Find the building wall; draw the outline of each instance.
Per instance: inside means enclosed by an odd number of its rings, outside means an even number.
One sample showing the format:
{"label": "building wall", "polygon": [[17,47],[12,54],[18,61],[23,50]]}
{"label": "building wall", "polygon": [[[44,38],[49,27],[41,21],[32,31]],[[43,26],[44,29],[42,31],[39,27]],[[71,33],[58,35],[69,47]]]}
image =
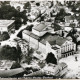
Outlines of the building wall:
{"label": "building wall", "polygon": [[48,30],[47,32],[52,33],[50,32],[55,33],[54,29],[50,29],[52,30]]}
{"label": "building wall", "polygon": [[32,33],[39,36],[40,33],[38,33],[40,32],[34,29],[32,29]]}
{"label": "building wall", "polygon": [[[65,46],[61,47],[61,51],[62,57],[65,57],[75,54],[76,48],[76,44],[72,42],[68,42],[70,43],[65,44]],[[65,53],[66,52],[68,53]],[[65,54],[62,54],[63,53]]]}
{"label": "building wall", "polygon": [[9,33],[10,34],[11,34],[11,30],[14,29],[15,29],[15,24],[13,22],[11,25],[3,27],[0,27],[0,31],[4,32],[5,31]]}
{"label": "building wall", "polygon": [[75,44],[72,42],[68,41],[64,43],[61,47],[61,53],[67,52],[73,50],[75,51],[76,49],[76,44]]}
{"label": "building wall", "polygon": [[27,41],[29,42],[29,35],[28,35],[23,32],[22,33],[22,38]]}
{"label": "building wall", "polygon": [[57,55],[57,59],[60,59],[61,57],[61,48],[60,48],[56,50]]}
{"label": "building wall", "polygon": [[37,39],[33,38],[28,35],[24,33],[22,33],[23,39],[24,39],[29,42],[29,44],[32,48],[37,49],[38,49],[39,43]]}
{"label": "building wall", "polygon": [[37,39],[30,37],[30,43],[29,43],[31,47],[35,48],[33,49],[38,49],[39,43]]}
{"label": "building wall", "polygon": [[7,31],[8,33],[7,27],[0,27],[0,31]]}
{"label": "building wall", "polygon": [[43,44],[39,42],[39,51],[41,51],[41,52],[46,54],[46,45]]}
{"label": "building wall", "polygon": [[38,36],[42,36],[48,31],[44,31],[40,32],[34,29],[32,29],[32,33],[33,33]]}
{"label": "building wall", "polygon": [[46,54],[50,53],[51,52],[55,55],[56,59],[60,58],[61,56],[61,49],[57,49],[57,50],[52,49],[50,44],[47,42],[46,43]]}

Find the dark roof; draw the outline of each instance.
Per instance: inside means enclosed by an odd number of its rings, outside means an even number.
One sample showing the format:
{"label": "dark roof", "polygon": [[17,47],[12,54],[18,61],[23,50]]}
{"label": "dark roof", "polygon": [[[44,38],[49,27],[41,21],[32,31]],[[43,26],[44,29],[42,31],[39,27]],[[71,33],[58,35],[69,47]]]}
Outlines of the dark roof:
{"label": "dark roof", "polygon": [[53,35],[49,33],[47,33],[41,38],[40,42],[44,44],[46,44],[46,40],[47,41],[52,45],[55,45],[56,44],[60,46],[66,41],[66,39],[59,36],[55,34]]}
{"label": "dark roof", "polygon": [[40,32],[47,26],[43,23],[39,24],[36,26],[32,28],[36,30]]}
{"label": "dark roof", "polygon": [[61,30],[61,26],[55,23],[53,24],[54,26],[54,31]]}

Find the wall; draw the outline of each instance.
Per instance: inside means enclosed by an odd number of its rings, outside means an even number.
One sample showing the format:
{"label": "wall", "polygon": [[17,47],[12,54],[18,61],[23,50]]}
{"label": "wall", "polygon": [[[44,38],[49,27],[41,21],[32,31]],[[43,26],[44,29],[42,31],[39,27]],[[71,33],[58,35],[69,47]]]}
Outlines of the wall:
{"label": "wall", "polygon": [[38,33],[40,32],[34,29],[32,29],[32,33],[39,36],[40,33]]}
{"label": "wall", "polygon": [[67,52],[73,50],[75,51],[76,49],[76,44],[72,43],[74,42],[67,41],[62,45],[61,49],[61,53]]}
{"label": "wall", "polygon": [[29,42],[29,35],[25,34],[27,33],[22,32],[22,38]]}
{"label": "wall", "polygon": [[38,49],[39,43],[37,39],[36,41],[36,39],[31,37],[25,33],[22,33],[22,38],[29,42],[29,44],[32,48],[37,49]]}
{"label": "wall", "polygon": [[42,36],[48,31],[44,31],[40,32],[34,29],[32,29],[32,33],[33,33],[38,36]]}
{"label": "wall", "polygon": [[0,27],[0,31],[7,31],[8,33],[7,27]]}
{"label": "wall", "polygon": [[34,49],[38,49],[39,44],[38,40],[34,39],[35,38],[30,37],[30,46],[34,48]]}
{"label": "wall", "polygon": [[46,54],[50,53],[51,51],[55,56],[57,59],[58,54],[56,50],[52,49],[50,44],[46,41]]}
{"label": "wall", "polygon": [[41,51],[41,52],[46,54],[46,45],[43,44],[39,42],[39,51]]}

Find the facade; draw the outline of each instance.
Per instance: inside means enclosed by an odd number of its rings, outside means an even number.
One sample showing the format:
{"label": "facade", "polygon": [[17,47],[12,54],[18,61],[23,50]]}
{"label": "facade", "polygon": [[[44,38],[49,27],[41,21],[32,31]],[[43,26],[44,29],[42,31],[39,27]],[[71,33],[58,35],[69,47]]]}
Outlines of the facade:
{"label": "facade", "polygon": [[[70,38],[64,38],[59,36],[59,35],[56,34],[55,35],[54,28],[52,29],[52,28],[48,26],[48,28],[46,25],[42,24],[38,24],[37,26],[33,27],[31,32],[26,30],[25,30],[22,32],[23,38],[24,39],[28,41],[30,46],[36,49],[37,50],[38,50],[47,55],[48,55],[48,53],[52,52],[55,56],[58,60],[59,59],[63,57],[68,57],[66,56],[73,55],[74,54],[76,50],[76,46],[72,41]],[[52,31],[53,31],[54,33],[53,35],[51,32]]]}
{"label": "facade", "polygon": [[0,20],[0,31],[3,32],[5,31],[11,33],[11,30],[14,29],[15,29],[15,25],[14,22],[16,21],[12,20]]}

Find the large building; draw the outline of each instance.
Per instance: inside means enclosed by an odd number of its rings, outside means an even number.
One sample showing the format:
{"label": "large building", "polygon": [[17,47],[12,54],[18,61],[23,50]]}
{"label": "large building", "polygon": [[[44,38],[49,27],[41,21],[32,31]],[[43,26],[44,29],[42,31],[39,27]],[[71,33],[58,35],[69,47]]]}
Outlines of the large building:
{"label": "large building", "polygon": [[15,21],[13,20],[0,20],[0,31],[3,32],[5,31],[11,33],[11,30],[14,29],[15,29]]}
{"label": "large building", "polygon": [[60,30],[60,28],[58,31],[58,28],[55,32],[55,27],[57,26],[54,27],[48,26],[44,24],[38,24],[38,25],[33,27],[32,30],[33,31],[24,30],[22,34],[23,35],[23,39],[27,40],[29,43],[29,45],[37,50],[41,51],[43,53],[47,54],[51,52],[54,54],[57,59],[60,59],[62,57],[66,57],[70,55],[73,55],[75,53],[76,49],[76,45],[73,43],[71,38],[65,38],[61,37],[57,34],[54,33],[61,31]]}

